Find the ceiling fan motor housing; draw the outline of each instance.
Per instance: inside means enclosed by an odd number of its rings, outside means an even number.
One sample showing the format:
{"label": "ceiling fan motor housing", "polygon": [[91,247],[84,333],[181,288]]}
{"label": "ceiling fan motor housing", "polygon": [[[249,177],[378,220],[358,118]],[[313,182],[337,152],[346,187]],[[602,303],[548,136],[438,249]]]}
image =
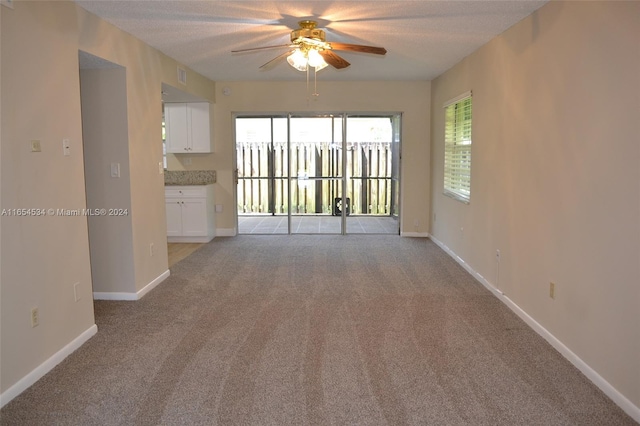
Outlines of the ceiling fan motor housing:
{"label": "ceiling fan motor housing", "polygon": [[302,38],[314,39],[325,43],[326,38],[325,33],[323,30],[316,28],[317,23],[314,21],[299,21],[300,28],[292,31],[291,34],[291,41],[295,43]]}

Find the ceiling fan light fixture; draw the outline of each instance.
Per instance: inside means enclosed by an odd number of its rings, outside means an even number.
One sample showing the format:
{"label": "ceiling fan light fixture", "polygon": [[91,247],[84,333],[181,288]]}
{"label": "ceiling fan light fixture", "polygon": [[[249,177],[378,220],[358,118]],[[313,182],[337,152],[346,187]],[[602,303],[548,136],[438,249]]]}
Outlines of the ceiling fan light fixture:
{"label": "ceiling fan light fixture", "polygon": [[316,72],[327,67],[328,65],[320,54],[317,49],[311,49],[308,53],[308,65],[314,67]]}
{"label": "ceiling fan light fixture", "polygon": [[326,68],[328,65],[320,54],[317,49],[312,48],[307,50],[300,49],[296,49],[292,54],[287,57],[287,61],[294,69],[301,71],[307,71],[309,66],[315,68],[316,72]]}
{"label": "ceiling fan light fixture", "polygon": [[294,68],[300,71],[307,71],[308,62],[307,58],[303,52],[299,49],[296,49],[292,54],[287,57],[287,62]]}

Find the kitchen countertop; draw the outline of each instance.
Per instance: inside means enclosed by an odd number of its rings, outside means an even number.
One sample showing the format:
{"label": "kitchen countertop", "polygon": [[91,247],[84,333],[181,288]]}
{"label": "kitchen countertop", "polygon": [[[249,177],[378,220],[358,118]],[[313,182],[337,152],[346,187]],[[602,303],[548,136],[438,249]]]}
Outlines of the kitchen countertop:
{"label": "kitchen countertop", "polygon": [[216,183],[216,172],[212,170],[198,170],[194,171],[165,171],[164,176],[165,186],[172,186],[178,185],[182,186],[187,185],[206,185]]}

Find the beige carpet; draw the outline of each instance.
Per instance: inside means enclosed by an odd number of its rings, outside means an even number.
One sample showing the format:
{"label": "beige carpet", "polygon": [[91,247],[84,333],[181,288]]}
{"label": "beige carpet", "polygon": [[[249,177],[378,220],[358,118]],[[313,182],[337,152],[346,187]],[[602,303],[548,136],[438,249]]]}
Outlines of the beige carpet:
{"label": "beige carpet", "polygon": [[249,236],[216,239],[171,268],[171,277],[138,302],[95,302],[98,334],[32,387],[0,411],[2,425],[627,425],[636,424],[558,353],[429,240],[382,236],[300,236]]}

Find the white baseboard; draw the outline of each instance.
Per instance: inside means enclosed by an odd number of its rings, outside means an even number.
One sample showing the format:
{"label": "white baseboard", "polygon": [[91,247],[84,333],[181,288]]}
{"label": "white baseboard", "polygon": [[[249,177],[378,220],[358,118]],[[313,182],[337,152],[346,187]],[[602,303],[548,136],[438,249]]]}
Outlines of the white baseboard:
{"label": "white baseboard", "polygon": [[533,318],[502,292],[489,283],[483,276],[475,271],[462,259],[443,243],[431,235],[428,237],[449,255],[515,313],[528,325],[585,375],[615,403],[637,422],[640,423],[640,408],[634,404],[566,346],[556,337]]}
{"label": "white baseboard", "polygon": [[504,293],[493,285],[480,274],[478,273],[472,268],[461,258],[448,247],[431,235],[429,235],[429,238],[444,251],[465,269],[469,273],[478,281],[486,287],[491,292],[498,297],[503,297]]}
{"label": "white baseboard", "polygon": [[13,399],[31,386],[51,370],[68,356],[76,350],[97,333],[97,327],[95,324],[82,333],[36,368],[0,395],[0,408],[7,404]]}
{"label": "white baseboard", "polygon": [[93,300],[112,300],[129,301],[133,301],[138,300],[137,293],[113,292],[93,292]]}
{"label": "white baseboard", "polygon": [[501,300],[526,323],[535,331],[540,335],[577,368],[599,388],[615,403],[637,422],[640,423],[640,407],[636,406],[585,362],[574,353],[559,340],[543,327],[516,304],[506,296],[502,296]]}
{"label": "white baseboard", "polygon": [[233,237],[237,235],[237,231],[236,228],[216,228],[216,236],[219,237]]}
{"label": "white baseboard", "polygon": [[167,237],[167,242],[170,243],[207,243],[211,241],[216,236],[208,236],[206,237]]}
{"label": "white baseboard", "polygon": [[216,237],[233,237],[237,235],[237,228],[216,228],[215,232],[215,236],[210,238],[198,237],[168,237],[168,242],[173,243],[207,243]]}
{"label": "white baseboard", "polygon": [[137,297],[137,299],[140,299],[150,291],[170,276],[170,272],[167,268],[167,270],[161,274],[153,280],[143,288],[136,293]]}
{"label": "white baseboard", "polygon": [[430,234],[428,233],[416,232],[401,232],[401,237],[412,237],[425,238],[429,238],[430,236]]}
{"label": "white baseboard", "polygon": [[110,300],[131,301],[135,301],[140,299],[150,291],[170,276],[170,272],[171,271],[167,270],[159,276],[153,280],[143,288],[136,293],[118,292],[93,292],[93,296],[94,300]]}

